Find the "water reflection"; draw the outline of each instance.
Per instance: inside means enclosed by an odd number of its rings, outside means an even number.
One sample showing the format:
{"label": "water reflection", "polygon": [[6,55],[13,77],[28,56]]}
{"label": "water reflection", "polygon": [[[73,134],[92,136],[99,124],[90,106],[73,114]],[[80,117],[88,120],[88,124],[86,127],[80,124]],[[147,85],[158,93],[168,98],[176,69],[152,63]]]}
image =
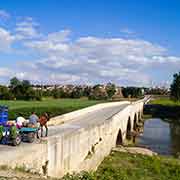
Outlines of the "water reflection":
{"label": "water reflection", "polygon": [[145,121],[144,127],[144,131],[142,135],[138,138],[136,144],[138,145],[147,147],[156,152],[160,154],[167,155],[178,155],[176,154],[180,153],[180,125],[172,123],[172,121],[163,121],[162,119],[156,118],[152,118],[154,119],[149,119]]}
{"label": "water reflection", "polygon": [[179,157],[180,153],[180,125],[178,124],[171,123],[170,126],[171,138],[172,140],[171,139],[171,144],[172,154],[174,155],[178,155]]}

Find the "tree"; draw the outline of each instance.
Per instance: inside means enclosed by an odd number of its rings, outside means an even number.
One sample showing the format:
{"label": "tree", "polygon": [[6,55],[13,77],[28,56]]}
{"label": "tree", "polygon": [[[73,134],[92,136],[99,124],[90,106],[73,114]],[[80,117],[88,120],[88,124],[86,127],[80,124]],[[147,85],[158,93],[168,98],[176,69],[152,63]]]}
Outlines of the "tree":
{"label": "tree", "polygon": [[108,99],[108,95],[105,88],[103,87],[105,86],[102,86],[98,84],[99,85],[96,85],[94,86],[92,91],[90,95],[89,94],[89,99],[98,100],[104,100]]}
{"label": "tree", "polygon": [[6,86],[0,86],[0,100],[13,100],[13,96],[9,90]]}
{"label": "tree", "polygon": [[111,99],[113,95],[114,95],[116,91],[116,87],[115,84],[108,83],[106,87],[106,91],[108,95],[108,99],[109,97]]}
{"label": "tree", "polygon": [[180,101],[180,72],[175,74],[174,73],[173,78],[174,78],[170,88],[171,92],[171,98],[176,101]]}
{"label": "tree", "polygon": [[21,82],[18,78],[14,77],[10,80],[10,86],[11,88],[15,88],[17,86],[21,84]]}
{"label": "tree", "polygon": [[21,83],[24,88],[29,89],[27,88],[31,87],[30,81],[27,80],[23,80]]}
{"label": "tree", "polygon": [[15,99],[20,100],[41,100],[42,96],[42,95],[41,91],[37,91],[33,89],[31,84],[30,81],[26,80],[21,81],[17,78],[15,77],[10,80],[10,91],[12,95],[13,95]]}
{"label": "tree", "polygon": [[74,88],[71,94],[71,98],[81,98],[83,95],[83,89],[81,87],[78,87]]}
{"label": "tree", "polygon": [[124,87],[122,90],[123,95],[125,98],[129,97],[134,98],[138,98],[143,96],[142,89],[137,87]]}
{"label": "tree", "polygon": [[92,89],[90,86],[86,86],[84,89],[83,94],[83,96],[88,97],[89,97],[90,93],[91,95]]}

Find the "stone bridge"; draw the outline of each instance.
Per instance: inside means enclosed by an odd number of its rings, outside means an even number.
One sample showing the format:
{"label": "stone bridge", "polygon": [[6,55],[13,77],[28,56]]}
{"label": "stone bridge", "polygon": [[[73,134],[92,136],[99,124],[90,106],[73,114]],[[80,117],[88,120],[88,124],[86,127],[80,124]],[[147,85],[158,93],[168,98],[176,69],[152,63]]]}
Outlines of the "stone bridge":
{"label": "stone bridge", "polygon": [[7,165],[13,168],[18,167],[22,167],[29,170],[46,174],[49,176],[60,177],[69,172],[78,172],[84,170],[96,170],[99,165],[105,157],[109,154],[114,146],[125,143],[126,139],[135,131],[142,118],[144,104],[148,101],[149,97],[143,99],[132,103],[127,101],[121,102],[108,103],[100,104],[80,110],[54,118],[50,122],[49,137],[33,144],[22,144],[18,147],[10,147],[0,146],[0,165]]}

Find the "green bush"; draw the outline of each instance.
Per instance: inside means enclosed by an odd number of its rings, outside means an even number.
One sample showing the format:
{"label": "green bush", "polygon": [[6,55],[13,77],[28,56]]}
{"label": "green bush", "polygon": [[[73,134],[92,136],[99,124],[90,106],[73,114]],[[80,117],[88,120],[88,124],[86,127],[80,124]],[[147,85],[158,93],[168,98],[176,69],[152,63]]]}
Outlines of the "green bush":
{"label": "green bush", "polygon": [[130,97],[133,98],[139,98],[143,96],[142,89],[137,87],[124,87],[122,90],[123,96],[126,98]]}
{"label": "green bush", "polygon": [[76,173],[72,174],[68,174],[63,177],[62,180],[98,180],[95,175],[96,174],[92,172],[88,172],[84,171],[83,172],[75,174]]}
{"label": "green bush", "polygon": [[3,126],[0,126],[0,140],[1,140],[3,136],[3,132],[4,128]]}
{"label": "green bush", "polygon": [[15,139],[17,135],[17,130],[16,126],[12,126],[10,129],[10,138]]}

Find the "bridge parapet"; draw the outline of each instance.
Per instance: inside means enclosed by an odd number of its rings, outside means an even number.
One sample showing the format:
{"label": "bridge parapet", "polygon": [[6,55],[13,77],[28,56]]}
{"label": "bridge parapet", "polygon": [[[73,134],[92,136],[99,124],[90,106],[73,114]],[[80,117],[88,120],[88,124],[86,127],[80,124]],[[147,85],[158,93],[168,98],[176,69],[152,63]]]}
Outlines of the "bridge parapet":
{"label": "bridge parapet", "polygon": [[48,123],[49,126],[59,125],[70,121],[78,117],[79,116],[85,115],[85,114],[93,112],[95,110],[111,107],[119,105],[119,106],[125,104],[130,104],[130,102],[128,101],[124,101],[120,102],[114,102],[106,103],[102,103],[92,106],[85,108],[75,111],[65,114],[52,118]]}

